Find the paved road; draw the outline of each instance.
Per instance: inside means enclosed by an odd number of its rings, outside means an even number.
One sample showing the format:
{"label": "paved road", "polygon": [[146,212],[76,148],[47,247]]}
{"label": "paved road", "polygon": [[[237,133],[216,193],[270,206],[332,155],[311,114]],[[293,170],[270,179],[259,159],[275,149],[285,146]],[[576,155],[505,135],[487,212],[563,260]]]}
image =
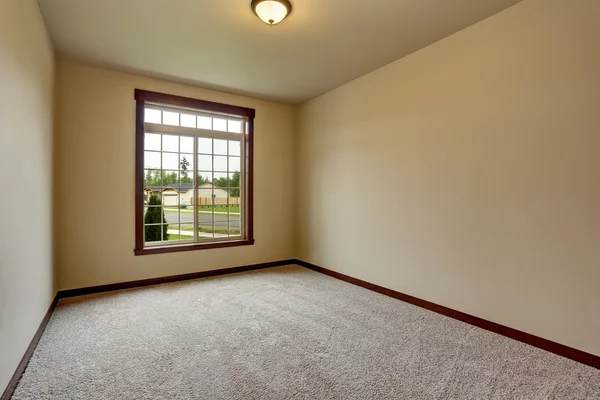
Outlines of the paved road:
{"label": "paved road", "polygon": [[[173,212],[165,212],[165,218],[169,224],[184,223],[182,224],[188,223],[193,224],[194,220],[193,212],[183,212],[179,213]],[[227,229],[228,225],[227,218],[228,218],[227,214],[215,214],[215,227],[218,229]],[[207,227],[212,227],[212,215],[208,213],[199,213],[198,216],[200,226]],[[240,228],[240,215],[230,215],[230,227],[234,229],[236,228]]]}

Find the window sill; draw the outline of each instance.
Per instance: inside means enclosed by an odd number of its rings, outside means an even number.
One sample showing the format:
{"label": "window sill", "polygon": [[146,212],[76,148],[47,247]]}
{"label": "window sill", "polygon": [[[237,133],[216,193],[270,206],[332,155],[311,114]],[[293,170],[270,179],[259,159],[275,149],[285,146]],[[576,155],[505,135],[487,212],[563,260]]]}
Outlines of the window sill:
{"label": "window sill", "polygon": [[143,255],[158,254],[179,252],[200,250],[222,248],[253,245],[254,243],[254,239],[248,240],[247,238],[242,240],[228,241],[220,242],[200,243],[177,245],[150,247],[134,250],[134,254],[137,256]]}

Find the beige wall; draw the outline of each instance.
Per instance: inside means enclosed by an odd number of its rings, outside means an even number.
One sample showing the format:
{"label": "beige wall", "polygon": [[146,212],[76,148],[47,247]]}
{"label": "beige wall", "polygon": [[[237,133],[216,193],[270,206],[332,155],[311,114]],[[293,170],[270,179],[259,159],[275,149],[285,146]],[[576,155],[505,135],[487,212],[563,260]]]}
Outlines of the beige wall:
{"label": "beige wall", "polygon": [[[292,176],[294,165],[294,143],[296,112],[295,107],[238,96],[61,61],[57,65],[57,114],[55,179],[56,183],[56,270],[59,288],[64,289],[223,268],[284,259],[294,257],[295,244],[293,240],[294,204]],[[191,97],[255,108],[255,245],[251,246],[134,257],[134,195],[135,111],[134,92],[135,88]],[[108,197],[106,203],[99,202],[108,187],[115,193],[123,193],[116,204]]]}
{"label": "beige wall", "polygon": [[3,188],[0,197],[0,219],[2,227],[0,231],[0,393],[3,391],[39,325],[54,296],[52,264],[52,117],[54,70],[54,53],[35,0],[2,0],[0,6],[0,179]]}
{"label": "beige wall", "polygon": [[[503,12],[305,104],[299,113],[298,172],[300,196],[298,216],[300,259],[600,355],[600,45],[600,0],[527,0]],[[371,203],[372,193],[385,196],[389,201]]]}

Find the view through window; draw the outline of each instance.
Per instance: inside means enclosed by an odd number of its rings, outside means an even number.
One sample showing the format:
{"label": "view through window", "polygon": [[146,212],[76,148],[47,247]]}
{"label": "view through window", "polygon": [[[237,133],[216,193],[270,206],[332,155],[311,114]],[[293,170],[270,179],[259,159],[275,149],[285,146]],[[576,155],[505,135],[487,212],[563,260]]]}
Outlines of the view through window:
{"label": "view through window", "polygon": [[143,171],[142,196],[136,196],[143,201],[143,249],[189,244],[228,243],[250,239],[248,221],[248,177],[249,141],[251,119],[247,116],[152,101],[143,101],[143,122],[143,133],[138,126],[138,135],[143,134]]}

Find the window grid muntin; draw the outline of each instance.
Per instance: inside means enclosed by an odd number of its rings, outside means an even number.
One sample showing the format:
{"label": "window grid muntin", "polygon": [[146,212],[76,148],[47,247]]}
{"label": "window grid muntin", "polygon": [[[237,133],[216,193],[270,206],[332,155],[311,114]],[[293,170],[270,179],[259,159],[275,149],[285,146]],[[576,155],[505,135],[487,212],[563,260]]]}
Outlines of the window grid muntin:
{"label": "window grid muntin", "polygon": [[[181,161],[181,136],[194,136],[193,188],[194,194],[194,237],[189,241],[181,241],[181,218],[180,197],[182,178],[180,169],[178,174],[179,194],[177,198],[179,234],[179,239],[175,244],[192,242],[193,243],[227,241],[232,239],[243,239],[245,235],[245,194],[241,184],[245,176],[245,165],[242,161],[245,157],[245,150],[249,123],[246,118],[227,114],[211,113],[200,112],[184,108],[158,107],[172,113],[175,109],[179,114],[179,122],[181,126],[181,113],[201,115],[211,118],[221,118],[227,121],[227,132],[169,125],[160,125],[153,123],[144,123],[144,133],[161,134],[160,168],[161,174],[161,189],[164,190],[163,160],[162,153],[170,153],[178,154]],[[213,178],[211,182],[211,203],[212,211],[211,215],[212,237],[204,238],[199,236],[200,223],[198,219],[198,175],[202,172],[210,173]],[[225,221],[216,221],[215,212],[215,200],[214,193],[215,189],[214,176],[217,172],[227,174],[227,194],[225,206],[227,213],[227,232],[224,237],[216,237],[217,224]],[[210,155],[198,152],[198,138],[211,139],[212,149],[212,170],[199,170],[199,164],[198,155]],[[240,171],[230,171],[230,142],[239,143],[240,153],[238,157],[240,161]],[[233,187],[240,190],[237,204],[231,204],[231,187],[229,177],[235,172],[240,172],[240,187]],[[178,135],[178,153],[173,151],[162,152],[164,135]],[[232,235],[231,224],[231,209],[232,205],[239,206],[238,216],[235,220],[239,227],[235,230],[239,232]],[[226,155],[215,155],[214,146],[216,140],[226,140]],[[214,156],[221,156],[225,158],[226,164],[226,170],[215,170]],[[229,120],[240,121],[241,133],[229,132]],[[145,228],[144,231],[144,247],[160,246],[165,244],[162,229],[160,242],[145,242]],[[145,109],[159,109],[154,106],[150,107],[146,105]],[[144,226],[161,225],[165,224],[148,224],[144,222]],[[144,170],[156,170],[153,168],[147,168],[144,162]],[[161,112],[161,122],[163,122],[163,113]],[[160,152],[156,150],[147,150],[151,152]],[[165,206],[163,203],[160,207],[164,210]],[[214,121],[210,120],[214,129]]]}

